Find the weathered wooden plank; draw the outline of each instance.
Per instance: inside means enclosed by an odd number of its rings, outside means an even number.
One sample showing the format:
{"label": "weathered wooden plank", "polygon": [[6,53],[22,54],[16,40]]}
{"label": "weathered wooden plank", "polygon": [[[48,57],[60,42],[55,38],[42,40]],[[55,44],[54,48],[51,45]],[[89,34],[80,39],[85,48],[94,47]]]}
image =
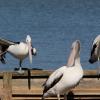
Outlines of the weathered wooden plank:
{"label": "weathered wooden plank", "polygon": [[[54,71],[52,70],[30,70],[31,76],[41,76],[39,77],[44,76],[48,76]],[[97,76],[97,71],[95,70],[84,70],[84,75],[87,76],[89,75],[90,76],[94,75]],[[28,71],[26,70],[24,74],[19,74],[15,71],[11,72],[10,71],[8,72],[13,74],[12,75],[13,78],[17,76],[20,76],[21,79],[21,76],[27,76],[28,75]],[[2,80],[3,77],[3,73],[5,72],[0,72],[0,77]]]}
{"label": "weathered wooden plank", "polygon": [[[88,71],[84,71],[84,73],[85,77],[82,79],[80,83],[76,88],[72,89],[73,95],[74,93],[74,98],[80,99],[87,98],[87,99],[94,98],[98,99],[99,98],[100,100],[100,80],[98,80],[98,78],[96,74],[96,70],[86,70]],[[25,88],[25,83],[26,83],[28,82],[24,82],[28,80],[23,79],[25,80],[21,80],[21,82],[17,82],[17,83],[21,83],[20,86],[21,89],[22,87],[21,92],[17,87],[19,86],[13,87],[13,94],[28,95],[26,94],[34,95],[38,95],[41,97],[38,97],[37,96],[37,100],[40,100],[42,95],[43,88],[42,85],[45,81],[48,76],[54,71],[42,71],[34,70],[36,71],[31,71],[31,76],[33,76],[31,80],[31,86],[32,84],[31,89],[32,90],[28,90],[27,88],[27,83],[26,86]],[[96,76],[93,78],[94,77],[89,77],[89,78],[86,76]],[[37,78],[37,76],[41,77],[43,78]],[[36,98],[36,97],[33,97],[33,98],[33,100],[35,100],[34,98]],[[47,76],[47,77],[43,77],[43,76]],[[30,95],[30,97],[31,99],[32,97]],[[15,80],[18,81],[18,80],[19,79]],[[55,97],[54,100],[56,99]],[[29,96],[28,98],[29,100]]]}
{"label": "weathered wooden plank", "polygon": [[[8,94],[10,89],[12,90],[13,100],[40,100],[42,95],[43,88],[42,85],[45,81],[47,78],[53,71],[35,70],[31,70],[30,72],[30,76],[28,76],[28,71],[24,71],[26,72],[23,74],[19,74],[15,72],[8,72],[4,74],[5,73],[0,72],[0,78],[1,76],[0,83],[0,88],[4,87],[4,89],[8,90]],[[85,98],[89,99],[93,98],[98,99],[100,99],[100,80],[98,80],[98,76],[97,75],[96,70],[85,70],[84,72],[84,76],[83,78],[78,85],[79,86],[76,86],[73,90],[72,88],[72,92],[74,96],[73,98],[81,99],[85,99]],[[30,80],[31,84],[31,88],[29,91],[28,84],[28,77],[30,77],[31,81]],[[50,99],[58,100],[55,97],[53,98],[48,98],[45,100],[52,100]],[[2,80],[1,82],[3,75],[5,80],[4,79],[2,84]],[[10,98],[9,100],[11,100]],[[9,79],[11,80],[8,80]]]}
{"label": "weathered wooden plank", "polygon": [[[12,73],[8,72],[4,72],[3,75],[3,88],[5,91],[5,95],[3,95],[3,100],[12,100]],[[7,93],[6,94],[6,92],[7,92]]]}

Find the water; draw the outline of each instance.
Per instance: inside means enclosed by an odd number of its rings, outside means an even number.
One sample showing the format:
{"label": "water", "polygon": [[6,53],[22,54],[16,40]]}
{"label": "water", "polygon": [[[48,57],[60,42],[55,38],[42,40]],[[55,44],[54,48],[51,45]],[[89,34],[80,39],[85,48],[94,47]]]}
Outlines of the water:
{"label": "water", "polygon": [[[100,34],[100,0],[0,0],[0,37],[12,40],[13,41],[25,41],[26,36],[27,34],[31,35],[32,39],[33,46],[38,49],[37,50],[37,56],[33,58],[33,62],[34,63],[30,64],[28,58],[23,61],[23,67],[34,68],[47,69],[54,70],[66,64],[67,62],[67,58],[68,58],[71,47],[72,42],[78,38],[81,42],[81,62],[84,69],[95,69],[97,65],[97,64],[90,65],[88,62],[90,54],[90,51],[93,39],[99,34]],[[16,67],[18,67],[18,60],[14,58],[9,54],[7,54],[6,57],[6,63],[5,65],[0,63],[0,70],[12,70]]]}

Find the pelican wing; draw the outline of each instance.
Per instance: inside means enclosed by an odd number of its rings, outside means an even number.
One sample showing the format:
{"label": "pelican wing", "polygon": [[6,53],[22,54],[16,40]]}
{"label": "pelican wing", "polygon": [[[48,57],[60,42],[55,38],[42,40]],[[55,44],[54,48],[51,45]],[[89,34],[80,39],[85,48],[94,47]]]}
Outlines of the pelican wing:
{"label": "pelican wing", "polygon": [[7,52],[7,48],[11,45],[17,44],[16,43],[2,38],[0,38],[0,61],[5,64],[5,58],[4,60],[5,56],[6,52]]}
{"label": "pelican wing", "polygon": [[61,70],[60,71],[61,68],[57,70],[51,74],[44,84],[44,89],[43,93],[45,93],[51,88],[59,82],[63,76],[63,74]]}
{"label": "pelican wing", "polygon": [[1,38],[0,39],[0,45],[5,46],[13,45],[16,44],[16,43],[9,40],[8,40]]}

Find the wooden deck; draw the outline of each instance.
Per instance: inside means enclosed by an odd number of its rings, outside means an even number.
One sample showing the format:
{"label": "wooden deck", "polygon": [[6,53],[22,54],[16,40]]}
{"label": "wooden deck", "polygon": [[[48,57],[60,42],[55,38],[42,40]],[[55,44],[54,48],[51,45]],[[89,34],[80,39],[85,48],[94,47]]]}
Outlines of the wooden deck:
{"label": "wooden deck", "polygon": [[[0,92],[1,100],[41,100],[43,88],[42,85],[50,74],[52,73],[52,71],[36,70],[33,70],[29,71],[24,71],[26,72],[22,75],[19,74],[15,72],[0,72]],[[80,81],[79,85],[78,85],[73,89],[71,90],[67,96],[67,97],[69,100],[76,99],[80,99],[78,100],[83,99],[81,100],[86,99],[97,99],[99,100],[100,98],[100,81],[99,76],[96,75],[96,71],[94,70],[85,70],[84,72],[84,76],[82,80]],[[56,96],[48,98],[45,100],[57,100]],[[61,99],[63,100],[63,96],[62,94]]]}

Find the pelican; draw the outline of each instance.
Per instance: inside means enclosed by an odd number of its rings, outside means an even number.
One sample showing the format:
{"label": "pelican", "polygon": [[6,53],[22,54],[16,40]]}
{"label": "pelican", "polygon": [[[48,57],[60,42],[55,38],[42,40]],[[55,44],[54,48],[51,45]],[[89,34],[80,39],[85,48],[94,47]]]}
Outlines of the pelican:
{"label": "pelican", "polygon": [[[98,65],[100,60],[100,35],[99,35],[94,39],[91,51],[91,53],[90,57],[89,62],[92,64],[98,61]],[[100,66],[99,64],[97,68],[97,73],[99,77],[100,74]]]}
{"label": "pelican", "polygon": [[30,35],[27,35],[26,40],[26,42],[14,42],[1,38],[0,39],[0,61],[3,63],[5,63],[5,54],[8,52],[9,53],[14,57],[18,59],[19,59],[19,72],[23,71],[22,70],[22,62],[29,54],[29,59],[31,64],[32,62],[32,55],[36,55],[36,49],[32,47],[32,41]]}
{"label": "pelican", "polygon": [[73,41],[72,48],[67,64],[68,65],[63,66],[52,73],[46,81],[43,86],[44,86],[43,94],[42,99],[43,100],[47,97],[55,95],[57,95],[58,100],[60,100],[60,94],[64,93],[63,94],[66,92],[67,94],[69,90],[77,85],[82,77],[83,77],[83,71],[80,61],[80,41],[78,40],[77,39],[74,43]]}
{"label": "pelican", "polygon": [[91,63],[93,63],[99,60],[100,58],[100,35],[99,35],[94,39],[92,47],[91,54],[89,61]]}

